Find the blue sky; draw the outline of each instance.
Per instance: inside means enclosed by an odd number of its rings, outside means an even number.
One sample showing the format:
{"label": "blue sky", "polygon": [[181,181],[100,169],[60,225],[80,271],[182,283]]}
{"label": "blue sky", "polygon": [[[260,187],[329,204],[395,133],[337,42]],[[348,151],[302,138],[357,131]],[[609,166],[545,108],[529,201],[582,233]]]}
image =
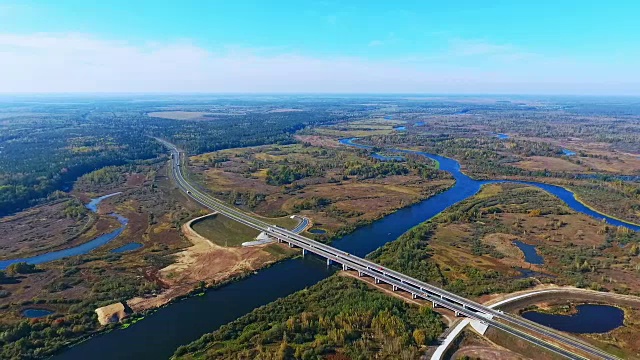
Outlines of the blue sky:
{"label": "blue sky", "polygon": [[0,1],[0,92],[331,92],[621,94],[640,95],[640,20],[640,1],[544,0],[536,1],[299,1],[251,1],[247,0],[162,2],[158,1],[23,1]]}

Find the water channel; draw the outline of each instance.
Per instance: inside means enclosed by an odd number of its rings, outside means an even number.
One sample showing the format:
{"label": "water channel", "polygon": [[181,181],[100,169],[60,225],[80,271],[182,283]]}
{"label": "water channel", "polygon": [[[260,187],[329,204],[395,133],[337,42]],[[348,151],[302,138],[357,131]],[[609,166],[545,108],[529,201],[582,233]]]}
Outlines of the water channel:
{"label": "water channel", "polygon": [[[14,263],[25,262],[31,264],[40,264],[73,256],[83,255],[111,241],[121,234],[126,227],[129,220],[118,214],[114,213],[110,215],[116,218],[122,226],[113,231],[99,236],[94,239],[77,246],[57,251],[48,252],[43,254],[27,258],[20,258],[0,261],[0,270],[4,270],[10,265]],[[96,198],[91,200],[86,206],[90,211],[97,213],[98,205],[104,200],[121,193],[114,193]]]}
{"label": "water channel", "polygon": [[[302,259],[295,259],[278,263],[242,280],[207,292],[202,296],[188,298],[161,309],[128,328],[98,335],[53,357],[55,359],[117,359],[121,358],[150,359],[165,359],[170,357],[180,345],[187,344],[258,307],[313,285],[337,271],[337,267],[327,268],[324,259],[308,256]],[[362,257],[390,241],[394,240],[409,229],[432,218],[449,207],[476,194],[484,184],[497,182],[474,180],[461,172],[459,163],[452,159],[422,152],[390,149],[389,151],[399,153],[414,153],[428,157],[439,162],[441,170],[449,172],[457,181],[452,188],[419,203],[397,211],[369,225],[363,227],[331,243],[334,247]],[[538,187],[551,193],[567,203],[574,210],[600,219],[604,218],[611,224],[624,226],[639,231],[639,226],[622,222],[591,210],[577,201],[571,192],[558,186],[529,182],[519,182]],[[372,147],[356,143],[354,139],[343,139],[342,144],[367,149]]]}

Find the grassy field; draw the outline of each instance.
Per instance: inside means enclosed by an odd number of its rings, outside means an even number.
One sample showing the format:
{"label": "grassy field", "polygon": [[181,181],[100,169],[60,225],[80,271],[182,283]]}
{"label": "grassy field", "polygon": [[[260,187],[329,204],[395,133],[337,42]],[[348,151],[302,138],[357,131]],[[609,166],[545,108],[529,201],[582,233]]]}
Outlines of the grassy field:
{"label": "grassy field", "polygon": [[[380,162],[371,158],[368,153],[344,146],[330,147],[319,147],[306,143],[283,146],[266,146],[227,150],[191,157],[190,170],[195,178],[209,188],[215,196],[246,210],[269,219],[279,225],[291,228],[297,224],[296,220],[287,219],[287,215],[297,214],[310,217],[315,224],[325,228],[330,236],[348,228],[369,222],[393,211],[428,197],[448,187],[453,182],[447,175],[434,169],[433,164],[416,160],[393,164]],[[283,180],[282,171],[290,171],[289,178]]]}
{"label": "grassy field", "polygon": [[[415,231],[373,253],[374,259],[397,270],[413,272],[432,281],[439,278],[441,283],[453,290],[479,296],[505,290],[502,285],[515,281],[520,274],[515,268],[525,268],[552,275],[553,278],[538,277],[538,281],[625,293],[640,293],[640,282],[637,275],[640,268],[640,259],[634,249],[640,241],[635,233],[608,226],[590,217],[571,211],[556,198],[536,188],[511,184],[494,184],[483,188],[479,194],[447,210],[429,224],[422,225],[417,229],[430,227],[428,231]],[[517,240],[535,246],[538,252],[544,259],[544,265],[540,266],[528,264],[522,252],[512,243]],[[428,261],[420,267],[420,261]]]}
{"label": "grassy field", "polygon": [[254,240],[259,233],[258,231],[229,218],[221,215],[213,215],[200,220],[192,224],[193,229],[199,234],[218,245],[227,247],[231,246],[238,247],[244,242],[250,241]]}
{"label": "grassy field", "polygon": [[378,119],[367,119],[365,120],[359,120],[327,127],[321,127],[313,129],[313,133],[317,135],[336,137],[363,137],[375,135],[387,135],[395,132],[394,127],[405,125],[405,121]]}

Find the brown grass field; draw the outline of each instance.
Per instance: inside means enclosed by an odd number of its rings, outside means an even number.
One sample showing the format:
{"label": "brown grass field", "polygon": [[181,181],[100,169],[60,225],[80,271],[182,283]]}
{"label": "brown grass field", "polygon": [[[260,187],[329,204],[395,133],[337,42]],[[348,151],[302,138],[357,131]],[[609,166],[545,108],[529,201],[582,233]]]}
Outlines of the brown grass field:
{"label": "brown grass field", "polygon": [[[222,199],[226,198],[230,192],[263,194],[265,199],[249,210],[259,215],[270,217],[297,213],[310,217],[314,223],[334,233],[344,227],[363,221],[367,222],[428,197],[437,192],[450,186],[453,181],[448,179],[426,180],[416,175],[390,176],[361,180],[354,177],[336,182],[329,179],[342,179],[343,175],[342,163],[355,162],[371,163],[371,160],[346,147],[334,148],[325,156],[316,155],[324,149],[311,146],[291,145],[287,146],[265,146],[253,148],[226,150],[191,158],[191,171],[215,194]],[[326,167],[324,175],[297,180],[290,186],[279,186],[267,184],[267,168],[292,163]],[[313,198],[321,198],[330,200],[330,207],[315,209],[295,210]],[[213,156],[222,157],[229,160],[214,166],[209,165]],[[293,185],[298,187],[292,190]]]}

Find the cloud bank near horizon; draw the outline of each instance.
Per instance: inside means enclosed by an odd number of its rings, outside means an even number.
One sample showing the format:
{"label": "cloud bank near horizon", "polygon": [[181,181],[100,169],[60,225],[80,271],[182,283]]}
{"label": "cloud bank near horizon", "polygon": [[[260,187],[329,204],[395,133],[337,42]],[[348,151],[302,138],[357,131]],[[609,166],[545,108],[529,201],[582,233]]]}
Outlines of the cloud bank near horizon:
{"label": "cloud bank near horizon", "polygon": [[[640,95],[640,73],[630,65],[601,60],[553,57],[532,53],[508,44],[493,44],[482,40],[452,39],[448,50],[437,54],[380,59],[359,57],[311,56],[281,49],[251,49],[231,46],[213,50],[196,45],[188,40],[169,43],[134,44],[124,41],[100,39],[86,34],[0,34],[0,93],[46,93],[185,92],[264,93],[287,92],[338,93],[510,93],[533,94],[603,94]],[[384,46],[384,40],[371,40],[375,46]]]}

